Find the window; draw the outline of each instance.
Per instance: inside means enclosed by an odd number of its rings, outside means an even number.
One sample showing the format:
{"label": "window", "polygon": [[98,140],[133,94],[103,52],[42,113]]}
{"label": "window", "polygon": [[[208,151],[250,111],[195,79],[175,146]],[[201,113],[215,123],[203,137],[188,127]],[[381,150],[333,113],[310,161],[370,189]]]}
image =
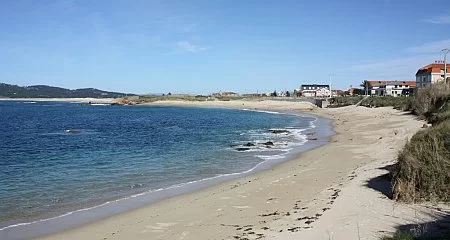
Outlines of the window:
{"label": "window", "polygon": [[399,85],[395,85],[395,88],[399,87],[397,86]]}
{"label": "window", "polygon": [[405,85],[406,89],[408,86],[409,85]]}
{"label": "window", "polygon": [[311,87],[308,87],[308,89],[311,89]]}
{"label": "window", "polygon": [[402,88],[402,85],[399,85],[400,88]]}

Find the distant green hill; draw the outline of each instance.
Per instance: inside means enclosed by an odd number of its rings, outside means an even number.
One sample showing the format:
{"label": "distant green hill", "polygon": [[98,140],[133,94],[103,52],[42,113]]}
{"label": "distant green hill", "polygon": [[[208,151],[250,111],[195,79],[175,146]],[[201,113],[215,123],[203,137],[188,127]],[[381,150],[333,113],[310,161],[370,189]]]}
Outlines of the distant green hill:
{"label": "distant green hill", "polygon": [[74,90],[57,87],[43,85],[25,86],[24,87],[2,83],[0,83],[0,97],[9,98],[119,98],[125,96],[137,96],[133,94],[129,94],[114,92],[109,92],[91,88],[76,89]]}

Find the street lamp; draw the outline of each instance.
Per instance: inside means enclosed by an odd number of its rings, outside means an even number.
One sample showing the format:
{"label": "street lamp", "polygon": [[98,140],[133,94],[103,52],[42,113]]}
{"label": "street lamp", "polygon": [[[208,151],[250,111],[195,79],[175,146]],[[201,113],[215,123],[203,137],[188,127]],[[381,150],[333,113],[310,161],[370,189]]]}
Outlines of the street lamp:
{"label": "street lamp", "polygon": [[450,50],[448,49],[444,49],[440,50],[444,53],[444,82],[447,83],[447,72],[446,61],[446,57],[448,53]]}

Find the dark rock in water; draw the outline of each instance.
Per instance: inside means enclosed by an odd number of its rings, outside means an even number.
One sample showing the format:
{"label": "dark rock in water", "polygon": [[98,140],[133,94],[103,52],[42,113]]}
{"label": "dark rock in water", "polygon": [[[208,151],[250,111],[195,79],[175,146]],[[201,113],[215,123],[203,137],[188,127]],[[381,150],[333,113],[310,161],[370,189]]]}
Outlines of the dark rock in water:
{"label": "dark rock in water", "polygon": [[268,146],[274,146],[274,143],[272,141],[268,141],[268,142],[263,143],[263,145]]}
{"label": "dark rock in water", "polygon": [[272,133],[276,134],[287,133],[291,133],[287,130],[277,129],[270,129],[272,130],[268,130]]}
{"label": "dark rock in water", "polygon": [[249,142],[245,144],[243,145],[247,147],[255,146],[255,144]]}
{"label": "dark rock in water", "polygon": [[70,129],[66,130],[65,129],[65,133],[76,134],[82,132],[80,130]]}
{"label": "dark rock in water", "polygon": [[308,140],[318,140],[318,138],[313,137],[309,137],[311,138],[308,138]]}
{"label": "dark rock in water", "polygon": [[306,133],[307,136],[314,136],[315,134],[315,132],[309,132],[311,133]]}
{"label": "dark rock in water", "polygon": [[250,150],[250,148],[240,147],[241,148],[236,148],[237,151],[246,151]]}

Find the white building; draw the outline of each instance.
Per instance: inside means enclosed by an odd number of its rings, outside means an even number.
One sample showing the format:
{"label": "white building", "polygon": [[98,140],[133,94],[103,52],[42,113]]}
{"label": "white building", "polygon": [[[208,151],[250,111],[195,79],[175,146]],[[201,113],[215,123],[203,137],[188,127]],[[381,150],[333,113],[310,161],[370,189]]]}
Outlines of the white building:
{"label": "white building", "polygon": [[376,83],[372,83],[372,81],[368,81],[371,82],[371,89],[370,93],[374,95],[381,96],[391,96],[395,97],[402,96],[408,96],[411,92],[416,86],[416,81],[380,81]]}
{"label": "white building", "polygon": [[[434,63],[423,67],[418,70],[416,74],[416,81],[417,87],[423,87],[430,84],[433,84],[444,81],[444,64],[442,63]],[[447,78],[449,78],[450,76],[448,73],[448,68],[447,70]],[[447,69],[450,65],[450,64],[447,64]]]}
{"label": "white building", "polygon": [[301,85],[300,89],[302,96],[307,97],[329,97],[330,95],[330,89],[329,85],[323,85],[311,84],[307,84],[305,85]]}

